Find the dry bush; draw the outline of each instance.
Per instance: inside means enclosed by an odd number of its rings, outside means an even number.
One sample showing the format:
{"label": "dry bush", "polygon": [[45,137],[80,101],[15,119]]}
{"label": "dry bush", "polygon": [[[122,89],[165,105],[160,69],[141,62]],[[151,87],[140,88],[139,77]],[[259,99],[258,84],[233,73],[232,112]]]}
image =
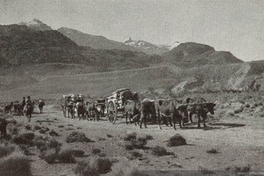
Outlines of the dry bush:
{"label": "dry bush", "polygon": [[76,161],[74,157],[74,153],[73,150],[69,149],[64,150],[60,151],[58,155],[58,159],[60,163],[75,163]]}
{"label": "dry bush", "polygon": [[236,113],[234,114],[241,113],[243,111],[243,107],[239,107],[235,108],[233,112]]}
{"label": "dry bush", "polygon": [[58,155],[56,151],[53,149],[49,149],[51,150],[48,150],[41,152],[40,158],[44,160],[49,164],[51,164],[56,163],[58,159]]}
{"label": "dry bush", "polygon": [[36,131],[41,129],[41,127],[37,125],[35,125],[33,129],[36,130]]}
{"label": "dry bush", "polygon": [[15,145],[7,144],[8,145],[1,144],[0,147],[0,158],[4,157],[11,154],[16,148],[16,146]]}
{"label": "dry bush", "polygon": [[210,154],[215,154],[219,153],[219,150],[215,149],[212,149],[205,151]]}
{"label": "dry bush", "polygon": [[179,134],[177,134],[169,138],[167,145],[169,147],[178,146],[182,145],[186,145],[187,144],[185,139]]}
{"label": "dry bush", "polygon": [[108,138],[114,137],[112,135],[108,134],[107,135]]}
{"label": "dry bush", "polygon": [[116,164],[112,167],[112,171],[111,174],[113,176],[145,176],[145,174],[142,174],[136,167],[131,165],[127,162],[123,161],[120,161],[120,162]]}
{"label": "dry bush", "polygon": [[232,172],[236,174],[240,174],[241,175],[243,173],[249,173],[251,169],[251,166],[249,165],[245,166],[231,166],[226,168],[226,171]]}
{"label": "dry bush", "polygon": [[136,140],[137,134],[135,133],[131,133],[127,134],[124,138],[125,142],[126,141]]}
{"label": "dry bush", "polygon": [[233,117],[235,115],[234,111],[230,110],[226,112],[226,115],[229,116]]}
{"label": "dry bush", "polygon": [[72,152],[75,157],[82,157],[83,156],[85,152],[83,150],[73,149]]}
{"label": "dry bush", "polygon": [[22,145],[20,144],[25,145],[32,145],[33,142],[32,142],[35,136],[35,134],[31,132],[29,133],[24,133],[16,136],[12,139],[12,143],[13,141],[15,144]]}
{"label": "dry bush", "polygon": [[213,175],[216,174],[212,171],[206,168],[199,166],[198,169],[199,172],[204,175]]}
{"label": "dry bush", "polygon": [[134,159],[139,158],[143,156],[144,155],[136,151],[134,151],[130,153],[129,159]]}
{"label": "dry bush", "polygon": [[31,126],[30,125],[26,125],[25,128],[27,130],[32,130]]}
{"label": "dry bush", "polygon": [[147,140],[153,140],[154,139],[152,135],[146,135],[144,138]]}
{"label": "dry bush", "polygon": [[10,155],[1,159],[0,162],[0,175],[5,176],[30,176],[32,175],[30,167],[30,162],[22,153],[17,151],[18,152],[14,152]]}
{"label": "dry bush", "polygon": [[54,149],[58,152],[60,149],[62,144],[54,139],[51,138],[47,136],[38,135],[40,136],[36,136],[34,140],[33,141],[33,145],[37,147],[41,152],[49,149]]}
{"label": "dry bush", "polygon": [[89,163],[82,161],[80,163],[79,161],[75,169],[74,170],[75,174],[78,176],[98,176],[100,175],[98,171],[97,172],[96,168],[92,168]]}
{"label": "dry bush", "polygon": [[49,132],[49,135],[52,136],[59,136],[59,134],[53,130]]}
{"label": "dry bush", "polygon": [[112,163],[108,158],[93,158],[90,162],[90,164],[91,168],[95,168],[98,172],[100,174],[105,174],[111,171]]}
{"label": "dry bush", "polygon": [[245,106],[246,108],[250,108],[250,104],[246,103]]}
{"label": "dry bush", "polygon": [[92,152],[93,154],[97,154],[101,152],[101,150],[97,148],[93,149]]}
{"label": "dry bush", "polygon": [[167,151],[164,147],[158,146],[156,146],[152,148],[152,154],[155,156],[163,156],[168,155],[172,155],[175,153],[167,152]]}
{"label": "dry bush", "polygon": [[65,126],[61,125],[58,125],[58,128],[63,128]]}
{"label": "dry bush", "polygon": [[72,132],[71,135],[70,133],[68,137],[67,135],[66,141],[67,143],[80,142],[90,142],[91,140],[84,135],[86,134],[79,132]]}

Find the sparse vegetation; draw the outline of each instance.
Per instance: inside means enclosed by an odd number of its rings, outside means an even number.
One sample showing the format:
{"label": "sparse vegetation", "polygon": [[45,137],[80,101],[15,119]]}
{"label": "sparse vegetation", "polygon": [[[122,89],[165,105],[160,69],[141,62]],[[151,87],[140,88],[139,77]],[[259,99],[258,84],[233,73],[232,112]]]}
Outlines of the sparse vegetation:
{"label": "sparse vegetation", "polygon": [[66,150],[59,151],[61,152],[58,154],[58,158],[59,162],[64,163],[75,163],[76,161],[74,157],[74,153],[75,154],[73,150],[68,149]]}
{"label": "sparse vegetation", "polygon": [[86,134],[79,132],[73,132],[68,135],[70,136],[67,136],[66,141],[67,143],[80,142],[90,142],[91,140],[84,135]]}
{"label": "sparse vegetation", "polygon": [[91,168],[95,168],[98,172],[100,174],[105,174],[111,171],[112,163],[108,158],[95,158],[91,160],[90,163]]}
{"label": "sparse vegetation", "polygon": [[152,154],[155,156],[163,156],[168,155],[172,155],[175,153],[167,152],[167,151],[164,147],[158,146],[156,146],[151,149],[152,150]]}
{"label": "sparse vegetation", "polygon": [[212,148],[214,149],[207,150],[206,152],[210,154],[215,154],[219,153],[219,150]]}
{"label": "sparse vegetation", "polygon": [[125,142],[126,141],[136,140],[137,134],[135,133],[131,133],[127,134],[124,138]]}
{"label": "sparse vegetation", "polygon": [[101,152],[101,150],[97,148],[93,149],[92,152],[93,154],[97,154]]}
{"label": "sparse vegetation", "polygon": [[177,134],[169,138],[167,145],[169,147],[178,146],[182,145],[186,145],[187,144],[185,139],[179,134]]}
{"label": "sparse vegetation", "polygon": [[18,151],[17,151],[5,157],[0,160],[0,175],[7,176],[30,176],[32,175],[31,171],[31,167],[29,159],[20,152]]}
{"label": "sparse vegetation", "polygon": [[79,161],[75,169],[74,170],[75,174],[79,176],[98,176],[100,175],[96,168],[91,167],[89,162],[87,162],[81,161],[80,163]]}

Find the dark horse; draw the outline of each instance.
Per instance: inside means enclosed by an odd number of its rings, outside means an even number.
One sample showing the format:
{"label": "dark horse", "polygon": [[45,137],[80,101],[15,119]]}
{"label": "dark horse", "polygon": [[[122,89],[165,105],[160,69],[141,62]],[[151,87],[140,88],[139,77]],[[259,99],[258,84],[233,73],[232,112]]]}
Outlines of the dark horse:
{"label": "dark horse", "polygon": [[187,108],[189,115],[189,116],[191,123],[193,123],[192,119],[192,115],[195,114],[197,114],[198,120],[198,129],[200,126],[201,118],[202,116],[203,120],[204,127],[206,127],[205,120],[207,118],[207,114],[208,112],[213,115],[214,113],[214,108],[216,104],[215,103],[207,102],[203,98],[199,97],[197,98],[192,98],[194,99],[189,98],[187,102],[189,104]]}

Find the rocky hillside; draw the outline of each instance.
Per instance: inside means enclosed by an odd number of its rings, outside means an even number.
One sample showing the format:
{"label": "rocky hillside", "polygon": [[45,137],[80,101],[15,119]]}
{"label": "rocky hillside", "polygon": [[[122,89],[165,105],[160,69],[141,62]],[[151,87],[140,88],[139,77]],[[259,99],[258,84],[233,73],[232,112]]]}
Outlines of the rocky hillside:
{"label": "rocky hillside", "polygon": [[241,63],[243,62],[234,56],[229,52],[221,51],[217,51],[212,47],[208,45],[201,44],[192,42],[188,42],[186,43],[182,43],[168,52],[164,53],[163,58],[164,56],[164,61],[178,65],[189,66],[189,67],[198,66],[209,64],[224,64],[237,63]]}
{"label": "rocky hillside", "polygon": [[46,24],[41,21],[37,19],[33,19],[32,21],[28,22],[22,22],[18,24],[21,25],[25,25],[33,29],[43,31],[48,30],[52,30],[52,28]]}

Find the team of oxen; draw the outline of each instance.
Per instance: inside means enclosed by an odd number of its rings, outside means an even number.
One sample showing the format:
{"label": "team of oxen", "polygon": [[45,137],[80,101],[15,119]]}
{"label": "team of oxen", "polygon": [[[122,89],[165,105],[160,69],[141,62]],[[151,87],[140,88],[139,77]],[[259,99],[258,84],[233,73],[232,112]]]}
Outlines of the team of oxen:
{"label": "team of oxen", "polygon": [[[198,120],[198,127],[200,127],[201,119],[202,117],[203,121],[204,127],[207,127],[205,121],[207,117],[208,112],[214,115],[214,108],[216,104],[210,102],[206,102],[205,99],[198,97],[200,98],[187,98],[184,102],[176,99],[160,99],[156,100],[146,99],[140,102],[135,100],[127,100],[124,105],[124,111],[126,118],[126,122],[128,123],[134,121],[135,125],[139,124],[140,128],[142,128],[142,123],[147,129],[147,121],[149,120],[155,123],[158,121],[159,128],[161,129],[161,124],[173,126],[176,131],[176,122],[178,122],[181,129],[189,120],[193,123],[192,116],[196,113]],[[129,118],[129,122],[128,121]]]}
{"label": "team of oxen", "polygon": [[[147,129],[147,122],[158,123],[160,130],[162,124],[173,126],[176,131],[176,123],[178,122],[181,129],[189,120],[193,124],[192,115],[196,114],[198,121],[198,128],[202,120],[205,128],[206,126],[205,121],[208,113],[214,115],[214,108],[216,104],[211,102],[206,102],[206,100],[200,97],[197,98],[188,98],[182,101],[175,99],[159,99],[155,100],[147,99],[143,99],[142,101],[136,100],[126,100],[123,105],[123,115],[126,119],[126,124],[133,123],[133,122],[141,128],[143,124]],[[104,117],[105,108],[106,108],[105,104],[91,101],[92,102],[86,102],[68,103],[67,106],[68,118],[78,118],[79,120],[84,119],[88,120],[93,119],[94,121],[98,120],[102,117]]]}

